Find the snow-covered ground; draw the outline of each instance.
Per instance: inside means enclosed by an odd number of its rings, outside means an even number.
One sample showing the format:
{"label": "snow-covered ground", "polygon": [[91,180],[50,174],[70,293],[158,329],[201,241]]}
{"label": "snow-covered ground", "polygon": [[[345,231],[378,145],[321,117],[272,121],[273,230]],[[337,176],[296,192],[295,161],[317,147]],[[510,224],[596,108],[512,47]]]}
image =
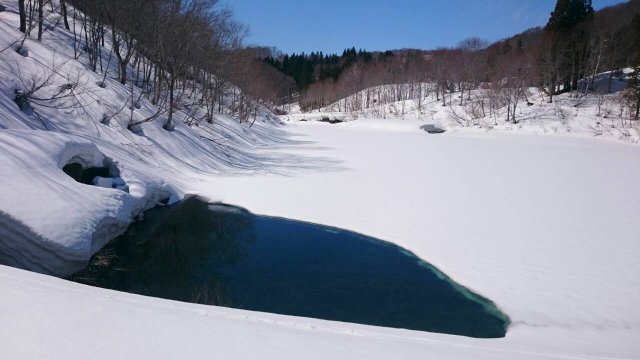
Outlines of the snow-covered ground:
{"label": "snow-covered ground", "polygon": [[[572,99],[560,98],[560,107],[539,102],[521,111],[523,122],[517,125],[459,127],[445,124],[445,109],[434,103],[426,116],[371,120],[366,113],[356,114],[357,121],[339,124],[291,121],[309,114],[283,116],[292,124],[285,126],[265,112],[253,127],[219,115],[213,125],[187,126],[178,121],[174,132],[162,131],[161,121],[145,123],[134,133],[125,127],[131,112],[118,113],[129,91],[111,79],[101,88],[102,75],[87,71],[82,57],[76,62],[68,45],[69,33],[58,27],[46,33],[42,44],[27,39],[28,57],[21,56],[9,47],[19,36],[15,1],[1,1],[9,10],[0,13],[0,50],[0,85],[0,253],[5,261],[45,273],[68,274],[143,211],[168,197],[175,201],[188,192],[246,208],[255,213],[297,219],[353,230],[404,246],[463,285],[494,301],[513,321],[505,339],[479,339],[341,323],[174,302],[88,287],[37,273],[0,266],[0,348],[0,358],[195,358],[200,357],[301,359],[640,359],[640,240],[640,147],[636,145],[637,129],[607,125],[595,130],[594,102],[576,105]],[[82,108],[66,109],[35,107],[39,117],[19,109],[13,99],[25,80],[50,72],[52,66],[59,73],[44,94],[65,85],[71,75],[80,77],[85,91]],[[130,191],[79,184],[60,170],[71,161],[88,166],[114,165]],[[450,131],[440,135],[430,135],[419,128],[428,123],[444,124]],[[138,120],[154,113],[154,107],[145,101],[132,114]]]}
{"label": "snow-covered ground", "polygon": [[[467,131],[431,136],[409,122],[367,120],[338,125],[304,124],[290,127],[298,143],[287,146],[267,146],[261,152],[265,158],[287,158],[287,165],[282,172],[226,176],[198,176],[185,191],[201,194],[216,200],[243,206],[256,213],[288,217],[342,227],[398,243],[440,268],[458,282],[492,299],[514,321],[505,339],[486,340],[339,323],[172,302],[92,288],[10,268],[0,267],[0,302],[5,322],[15,325],[0,330],[0,349],[10,357],[38,357],[50,354],[62,357],[131,357],[149,356],[188,357],[200,354],[221,354],[230,358],[421,358],[536,359],[639,358],[640,313],[635,308],[640,299],[639,193],[635,183],[640,176],[639,147],[590,139],[490,133]],[[73,335],[62,339],[57,334],[75,329]]]}
{"label": "snow-covered ground", "polygon": [[468,130],[432,136],[419,129],[420,122],[389,120],[360,120],[344,124],[305,124],[294,127],[318,142],[299,150],[300,155],[335,158],[341,161],[338,167],[286,177],[272,176],[205,180],[196,192],[209,195],[212,199],[244,206],[254,212],[327,224],[357,231],[399,244],[438,267],[458,282],[495,301],[513,322],[506,339],[495,343],[498,350],[519,343],[534,349],[587,355],[633,357],[639,355],[640,315],[634,304],[640,303],[640,237],[640,193],[636,184],[640,176],[640,149],[636,146],[589,139],[493,133]]}

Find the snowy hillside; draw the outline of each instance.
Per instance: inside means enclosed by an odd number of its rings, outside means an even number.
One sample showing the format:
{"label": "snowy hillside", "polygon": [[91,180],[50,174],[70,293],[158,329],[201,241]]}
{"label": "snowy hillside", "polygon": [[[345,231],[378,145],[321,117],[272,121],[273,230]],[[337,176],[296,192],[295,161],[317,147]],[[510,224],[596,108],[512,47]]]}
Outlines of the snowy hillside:
{"label": "snowy hillside", "polygon": [[[536,88],[527,88],[527,101],[521,100],[516,110],[516,123],[507,120],[506,104],[499,104],[494,112],[489,110],[492,93],[490,89],[466,91],[461,102],[461,92],[454,92],[446,95],[444,102],[441,95],[433,93],[435,86],[429,83],[386,85],[363,90],[322,109],[308,112],[301,112],[298,106],[287,107],[291,110],[283,119],[289,121],[311,120],[316,121],[324,119],[346,121],[361,119],[384,119],[419,120],[445,130],[454,130],[464,128],[488,131],[577,136],[590,138],[599,137],[630,143],[640,143],[640,123],[628,118],[621,100],[626,83],[626,77],[631,70],[627,69],[621,74],[614,75],[609,72],[599,74],[594,81],[594,91],[584,96],[574,96],[568,93],[554,97],[554,102],[549,104],[549,97]],[[610,77],[612,81],[612,93],[605,93]],[[419,100],[410,95],[415,93],[428,94]],[[397,97],[406,98],[405,100],[395,101]]]}
{"label": "snowy hillside", "polygon": [[[238,359],[640,359],[640,262],[640,160],[638,125],[606,117],[603,108],[614,104],[605,98],[557,98],[552,105],[531,88],[531,106],[522,103],[516,112],[518,124],[504,122],[504,113],[460,122],[439,100],[428,98],[418,105],[415,100],[377,105],[368,111],[344,112],[335,107],[312,113],[293,112],[278,118],[263,109],[253,125],[219,114],[212,123],[189,124],[178,119],[172,132],[162,129],[163,117],[129,128],[131,119],[145,120],[158,110],[144,98],[137,104],[128,104],[129,89],[108,76],[88,70],[85,58],[74,59],[68,32],[59,25],[45,32],[43,42],[26,39],[27,54],[14,51],[19,35],[15,1],[1,0],[6,9],[0,17],[0,90],[0,262],[19,268],[0,265],[0,359],[72,358],[189,358],[216,357]],[[67,275],[82,267],[91,255],[152,206],[177,201],[187,194],[195,194],[263,214],[340,227],[398,244],[430,263],[461,284],[493,301],[513,321],[504,339],[481,339],[328,321],[169,301],[85,286],[44,274]],[[40,83],[36,97],[53,98],[70,85],[79,91],[63,99],[18,106],[16,94]],[[71,163],[108,172],[92,184],[79,183],[62,170]],[[445,134],[428,134],[422,127],[430,123],[448,130]],[[335,124],[312,121],[326,117],[357,121]],[[454,111],[466,114],[453,93]],[[181,107],[175,118],[184,120],[188,107]]]}
{"label": "snowy hillside", "polygon": [[[16,3],[7,2],[7,11],[0,13],[0,48],[5,49],[0,55],[0,108],[1,149],[4,155],[0,185],[4,190],[0,196],[3,227],[2,243],[8,250],[8,263],[38,271],[59,275],[69,275],[109,240],[123,232],[131,221],[143,211],[169,199],[174,202],[184,195],[181,184],[190,182],[193,173],[209,173],[254,171],[261,158],[252,150],[256,146],[281,142],[284,133],[278,127],[279,120],[265,112],[251,127],[227,116],[218,115],[213,124],[205,122],[189,126],[180,121],[171,132],[162,129],[163,116],[128,129],[128,124],[153,116],[158,109],[143,97],[136,106],[126,108],[130,90],[108,76],[102,86],[103,75],[88,70],[84,64],[85,58],[74,59],[72,46],[66,41],[72,35],[61,27],[46,33],[42,43],[28,38],[23,46],[29,56],[23,56],[15,51],[22,34],[17,29]],[[127,190],[81,186],[62,171],[64,165],[78,163],[86,168],[112,165],[123,181]],[[15,99],[18,92],[26,92],[36,88],[33,98],[54,100],[34,101],[20,109]],[[71,96],[55,98],[71,82],[75,88]],[[177,118],[186,118],[188,114],[178,111]]]}

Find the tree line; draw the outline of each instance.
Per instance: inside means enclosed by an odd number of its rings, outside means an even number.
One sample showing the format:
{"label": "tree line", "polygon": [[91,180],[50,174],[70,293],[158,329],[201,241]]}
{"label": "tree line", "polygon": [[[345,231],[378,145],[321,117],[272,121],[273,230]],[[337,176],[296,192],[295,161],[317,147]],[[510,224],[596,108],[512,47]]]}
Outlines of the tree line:
{"label": "tree line", "polygon": [[[242,46],[247,29],[234,19],[232,12],[217,0],[59,0],[19,0],[20,28],[26,38],[36,37],[39,41],[51,26],[65,26],[72,39],[74,57],[102,76],[104,87],[107,78],[116,80],[129,88],[130,127],[161,117],[165,129],[172,129],[177,109],[187,124],[203,121],[213,122],[216,114],[225,113],[244,121],[256,118],[260,108],[264,106],[276,111],[280,105],[298,102],[303,110],[317,109],[336,103],[342,111],[355,111],[386,103],[415,99],[419,108],[426,97],[431,96],[444,105],[453,105],[455,92],[459,94],[455,102],[468,108],[465,119],[494,114],[505,108],[508,121],[517,122],[516,110],[522,102],[529,103],[527,88],[539,87],[551,103],[556,95],[569,92],[575,98],[595,90],[596,73],[611,70],[605,92],[613,91],[614,75],[624,68],[640,68],[640,0],[635,0],[594,12],[590,0],[558,0],[546,26],[532,29],[493,44],[474,37],[463,40],[455,47],[425,51],[408,49],[382,52],[345,49],[341,55],[320,53],[283,55],[273,49]],[[640,106],[639,72],[635,71],[625,93],[626,111],[637,118]],[[143,97],[156,106],[157,112],[150,117],[134,119],[134,112]],[[19,94],[23,103],[43,84],[37,84]],[[474,98],[471,91],[484,88],[485,97]],[[64,88],[71,94],[73,85]]]}
{"label": "tree line", "polygon": [[[226,113],[243,121],[256,117],[261,106],[273,107],[287,100],[295,86],[292,79],[262,61],[265,49],[244,47],[242,43],[247,29],[234,19],[232,11],[217,0],[60,0],[58,4],[48,0],[19,0],[20,29],[24,34],[21,44],[37,29],[37,40],[41,41],[47,27],[62,26],[71,34],[74,57],[78,60],[85,61],[90,70],[103,75],[103,87],[107,78],[113,78],[130,89],[129,107],[132,113],[129,128],[159,118],[164,118],[163,129],[173,129],[177,109],[184,115],[183,121],[189,124],[201,121],[213,122],[216,113]],[[157,112],[150,117],[134,120],[133,113],[143,97],[156,106]]]}
{"label": "tree line", "polygon": [[[308,54],[303,53],[299,54],[294,53],[290,55],[287,54],[276,57],[272,54],[264,58],[266,62],[280,71],[290,76],[295,80],[298,90],[302,90],[313,83],[330,79],[334,81],[338,80],[343,71],[352,65],[358,62],[368,63],[372,61],[374,54],[361,49],[357,52],[354,46],[353,48],[344,50],[341,56],[334,54],[326,55],[321,52],[312,52]],[[393,53],[387,52],[386,56]]]}
{"label": "tree line", "polygon": [[[596,74],[611,70],[604,92],[611,92],[615,74],[620,73],[621,69],[640,65],[640,1],[634,0],[595,12],[590,0],[558,0],[546,26],[532,29],[492,44],[474,37],[463,40],[456,47],[431,50],[405,50],[371,53],[364,51],[347,50],[340,56],[317,53],[266,58],[267,63],[295,78],[300,92],[298,101],[304,110],[318,109],[340,101],[338,105],[342,111],[367,109],[375,103],[416,99],[420,101],[430,94],[445,105],[453,103],[453,92],[468,93],[456,100],[462,105],[471,98],[471,89],[489,88],[501,93],[502,100],[495,106],[508,106],[507,119],[515,123],[515,110],[521,101],[528,102],[526,89],[537,86],[552,103],[555,95],[569,92],[573,98],[595,91]],[[635,71],[626,94],[634,116],[638,118],[638,91]],[[388,85],[382,91],[381,85]]]}

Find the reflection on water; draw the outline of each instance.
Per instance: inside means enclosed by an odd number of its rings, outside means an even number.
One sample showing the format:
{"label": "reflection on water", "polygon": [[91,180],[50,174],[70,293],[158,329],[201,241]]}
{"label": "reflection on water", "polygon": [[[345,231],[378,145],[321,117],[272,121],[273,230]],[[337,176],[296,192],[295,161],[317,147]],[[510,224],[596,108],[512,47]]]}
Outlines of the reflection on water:
{"label": "reflection on water", "polygon": [[96,254],[87,268],[73,276],[71,280],[102,287],[175,300],[332,320],[479,337],[503,337],[509,320],[490,302],[455,284],[441,273],[409,252],[392,244],[347,231],[294,221],[253,215],[241,209],[224,205],[212,205],[192,196],[174,206],[155,209],[146,213],[144,220],[134,224],[125,233]]}

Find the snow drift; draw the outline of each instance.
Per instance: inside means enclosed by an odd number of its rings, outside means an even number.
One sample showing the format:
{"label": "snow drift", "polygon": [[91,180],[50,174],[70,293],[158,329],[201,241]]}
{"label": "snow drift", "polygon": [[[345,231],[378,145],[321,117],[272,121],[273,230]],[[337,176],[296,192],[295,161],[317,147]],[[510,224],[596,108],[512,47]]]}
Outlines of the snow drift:
{"label": "snow drift", "polygon": [[[0,186],[5,190],[0,195],[1,226],[0,231],[1,260],[8,264],[41,272],[59,275],[68,275],[82,267],[90,257],[115,235],[122,233],[135,216],[147,207],[145,203],[158,201],[169,196],[170,192],[160,180],[148,178],[144,180],[148,189],[153,189],[154,196],[143,201],[138,197],[118,189],[111,189],[81,184],[62,171],[65,165],[73,163],[79,164],[84,168],[104,166],[107,159],[92,142],[73,136],[34,130],[5,130],[0,133],[0,152],[3,156],[3,165],[0,169]],[[141,180],[122,167],[122,175],[132,183],[133,189]]]}

